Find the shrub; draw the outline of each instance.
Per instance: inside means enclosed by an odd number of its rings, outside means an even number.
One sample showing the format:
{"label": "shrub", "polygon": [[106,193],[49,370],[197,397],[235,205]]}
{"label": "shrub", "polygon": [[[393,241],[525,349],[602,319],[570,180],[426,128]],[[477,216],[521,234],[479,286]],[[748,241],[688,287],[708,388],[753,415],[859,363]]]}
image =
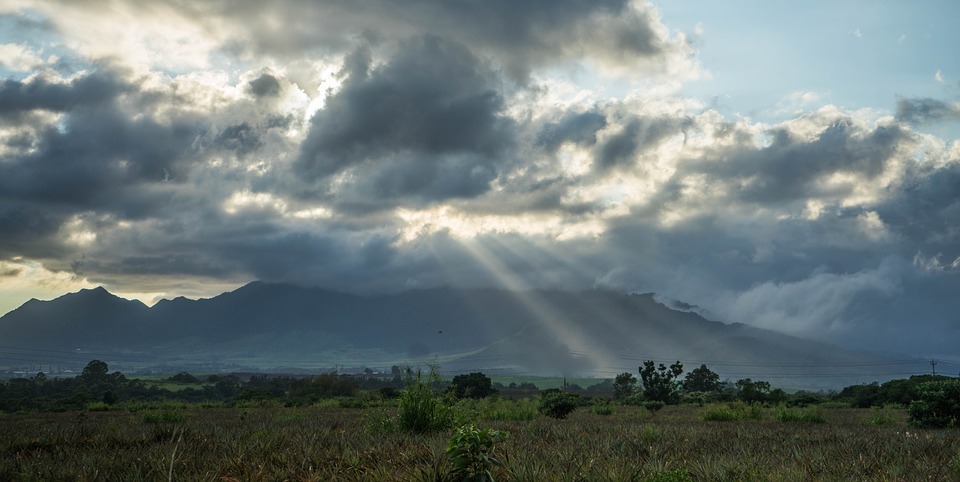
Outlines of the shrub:
{"label": "shrub", "polygon": [[661,409],[665,406],[665,402],[658,400],[650,400],[643,402],[642,406],[646,409],[652,413],[655,413]]}
{"label": "shrub", "polygon": [[422,380],[419,370],[415,379],[409,380],[407,389],[400,396],[399,407],[397,418],[397,428],[404,431],[415,432],[427,432],[449,428],[453,423],[453,409],[444,404],[442,398],[435,392],[431,386],[432,381],[439,379],[439,375],[432,369],[427,381]]}
{"label": "shrub", "polygon": [[490,468],[501,463],[489,453],[495,444],[507,438],[508,433],[490,429],[479,429],[473,423],[459,427],[449,441],[446,453],[453,467],[452,474],[457,480],[482,481],[494,481]]}
{"label": "shrub", "polygon": [[604,402],[597,402],[592,406],[592,410],[595,414],[603,416],[607,416],[613,414],[613,408],[611,404],[607,402],[603,401]]}
{"label": "shrub", "polygon": [[826,423],[826,418],[816,410],[808,409],[790,409],[783,406],[780,406],[777,411],[776,419],[780,422],[794,422],[817,423]]}
{"label": "shrub", "polygon": [[911,402],[908,409],[910,424],[917,427],[934,428],[957,427],[960,419],[960,380],[951,380],[949,381],[938,381],[922,383],[918,386],[916,399]]}
{"label": "shrub", "polygon": [[711,407],[704,411],[701,418],[705,421],[738,421],[744,419],[744,414],[731,408],[722,406],[718,406],[714,407]]}
{"label": "shrub", "polygon": [[539,411],[545,415],[558,419],[564,419],[577,408],[579,396],[557,391],[545,391],[541,398],[539,407]]}
{"label": "shrub", "polygon": [[723,405],[715,405],[708,408],[702,415],[703,420],[708,421],[728,421],[751,420],[762,420],[763,416],[763,407],[757,404],[748,404],[738,401]]}

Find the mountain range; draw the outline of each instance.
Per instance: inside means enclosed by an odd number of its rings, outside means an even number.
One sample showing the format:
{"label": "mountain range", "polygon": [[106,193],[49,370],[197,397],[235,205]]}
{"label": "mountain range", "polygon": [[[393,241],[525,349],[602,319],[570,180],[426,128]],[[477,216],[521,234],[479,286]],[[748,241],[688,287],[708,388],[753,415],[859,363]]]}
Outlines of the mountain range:
{"label": "mountain range", "polygon": [[609,377],[624,371],[635,373],[644,360],[668,363],[681,360],[688,371],[703,363],[727,379],[749,378],[770,380],[773,384],[821,388],[900,377],[923,371],[927,362],[853,351],[742,324],[710,321],[681,303],[661,303],[654,294],[626,294],[603,291],[511,291],[492,289],[422,289],[387,295],[357,295],[291,285],[255,282],[212,298],[162,300],[150,308],[139,301],[122,299],[101,288],[83,290],[48,301],[31,300],[0,318],[0,367],[59,367],[75,365],[97,358],[124,369],[264,370],[273,371],[361,370],[367,368],[386,372],[391,365],[438,363],[446,373],[478,371],[525,375],[571,375]]}

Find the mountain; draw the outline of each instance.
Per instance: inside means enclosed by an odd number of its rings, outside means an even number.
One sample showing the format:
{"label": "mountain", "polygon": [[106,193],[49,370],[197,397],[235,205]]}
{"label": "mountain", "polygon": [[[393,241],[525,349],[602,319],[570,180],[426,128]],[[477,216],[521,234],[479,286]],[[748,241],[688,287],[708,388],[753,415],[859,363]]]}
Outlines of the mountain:
{"label": "mountain", "polygon": [[0,354],[0,366],[22,365],[29,362],[50,366],[84,362],[96,356],[117,366],[187,366],[202,369],[256,368],[273,370],[384,367],[437,360],[448,373],[481,370],[507,373],[611,375],[624,371],[635,372],[643,360],[684,362],[688,370],[704,362],[723,377],[764,379],[808,387],[814,379],[828,386],[877,380],[902,360],[892,360],[739,324],[712,322],[693,312],[674,309],[658,301],[652,294],[624,294],[602,291],[587,292],[426,289],[390,295],[362,296],[283,284],[255,282],[209,299],[191,300],[184,298],[160,301],[152,307],[117,297],[100,288],[72,293],[50,301],[31,300],[0,319],[0,339],[7,349]]}

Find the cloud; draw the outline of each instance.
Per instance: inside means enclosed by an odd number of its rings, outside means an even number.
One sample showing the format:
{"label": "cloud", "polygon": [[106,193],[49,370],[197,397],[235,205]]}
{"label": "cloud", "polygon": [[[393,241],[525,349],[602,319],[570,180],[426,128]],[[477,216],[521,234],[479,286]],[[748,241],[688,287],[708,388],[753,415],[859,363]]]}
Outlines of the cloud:
{"label": "cloud", "polygon": [[371,198],[393,198],[411,195],[434,199],[453,197],[471,197],[488,189],[502,160],[500,156],[512,142],[510,131],[512,121],[503,115],[504,101],[496,87],[498,80],[494,71],[463,45],[428,35],[402,43],[398,52],[383,65],[371,67],[365,47],[355,52],[347,59],[342,75],[346,77],[339,91],[327,99],[326,106],[311,119],[309,133],[302,145],[297,163],[299,171],[309,179],[324,180],[341,172],[362,169],[364,180],[349,183]]}
{"label": "cloud", "polygon": [[277,97],[280,93],[281,85],[277,78],[268,73],[262,73],[261,75],[249,82],[248,86],[251,93],[257,97]]}
{"label": "cloud", "polygon": [[[0,80],[0,259],[18,279],[51,275],[21,267],[32,262],[50,272],[154,299],[159,293],[209,295],[252,279],[295,282],[357,292],[451,285],[649,291],[703,307],[723,321],[744,322],[856,346],[877,345],[920,353],[928,345],[947,354],[959,337],[926,337],[937,329],[952,334],[960,240],[960,161],[957,144],[913,131],[909,125],[955,119],[954,104],[931,99],[899,98],[896,119],[828,105],[805,113],[818,96],[799,90],[779,106],[790,119],[773,125],[721,113],[677,90],[652,88],[649,84],[694,78],[699,67],[683,35],[670,33],[649,3],[620,1],[492,2],[374,2],[42,2],[34,12],[48,21],[30,31],[50,36],[0,51],[0,59],[31,63],[37,71]],[[624,74],[631,90],[623,95],[582,83],[607,80]],[[55,42],[66,62],[37,64],[45,41]]]}
{"label": "cloud", "polygon": [[584,58],[618,69],[642,68],[645,72],[676,75],[697,70],[691,59],[693,53],[682,36],[671,37],[652,7],[645,3],[620,0],[589,1],[577,0],[515,2],[504,0],[484,2],[482,6],[465,2],[439,2],[419,0],[402,4],[380,0],[358,6],[351,2],[331,1],[305,8],[300,1],[274,2],[268,6],[258,2],[209,2],[182,7],[190,13],[184,15],[206,24],[220,23],[219,32],[230,32],[224,46],[243,55],[265,55],[288,59],[302,56],[306,52],[321,54],[341,51],[359,36],[375,39],[401,40],[427,33],[469,46],[472,50],[496,60],[511,77],[525,80],[533,69]]}
{"label": "cloud", "polygon": [[897,101],[896,112],[896,117],[905,122],[915,124],[925,124],[948,120],[960,120],[960,103],[956,102],[947,102],[931,98],[899,98]]}
{"label": "cloud", "polygon": [[111,101],[129,89],[112,71],[104,70],[85,74],[66,82],[58,81],[40,76],[35,76],[27,80],[19,81],[8,79],[0,82],[0,114],[8,116],[35,110],[41,110],[57,112],[66,112],[80,107],[101,104]]}

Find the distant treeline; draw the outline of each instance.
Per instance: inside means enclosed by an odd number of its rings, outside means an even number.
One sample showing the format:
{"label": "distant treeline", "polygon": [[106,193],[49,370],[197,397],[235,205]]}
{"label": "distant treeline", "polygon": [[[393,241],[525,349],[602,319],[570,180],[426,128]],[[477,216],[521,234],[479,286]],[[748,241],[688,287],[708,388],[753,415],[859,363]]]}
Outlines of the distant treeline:
{"label": "distant treeline", "polygon": [[[381,391],[388,397],[403,386],[399,375],[393,378],[363,378],[347,375],[327,374],[305,377],[279,376],[252,376],[245,381],[234,375],[210,375],[200,379],[186,372],[179,373],[162,382],[128,378],[118,370],[110,374],[107,363],[94,359],[85,367],[80,375],[72,378],[49,378],[42,372],[30,378],[10,379],[0,383],[0,411],[10,412],[25,411],[55,411],[82,410],[94,403],[110,405],[127,402],[153,401],[214,402],[230,403],[242,400],[280,400],[289,405],[306,405],[325,398],[354,396],[363,390]],[[174,384],[175,390],[160,386]]]}
{"label": "distant treeline", "polygon": [[[389,399],[398,396],[405,385],[405,372],[399,367],[393,367],[390,377],[338,374],[332,373],[309,376],[281,376],[253,375],[246,379],[233,375],[211,375],[199,378],[184,371],[161,381],[130,379],[118,371],[110,373],[107,364],[99,360],[92,360],[79,376],[71,378],[49,378],[42,372],[30,378],[11,379],[0,383],[0,412],[84,410],[93,404],[111,406],[119,403],[153,401],[211,402],[228,405],[240,402],[274,401],[289,406],[310,405],[329,398],[372,398]],[[926,382],[954,380],[950,377],[926,375],[879,383],[849,386],[838,392],[828,394],[802,393],[789,395],[763,381],[738,380],[736,384],[716,383],[716,375],[703,366],[690,374],[683,383],[656,378],[656,372],[641,373],[641,381],[628,374],[587,387],[566,386],[564,391],[579,392],[584,395],[620,399],[625,403],[641,403],[645,401],[661,401],[667,403],[706,403],[739,400],[751,403],[785,403],[789,405],[804,405],[832,401],[862,407],[897,405],[906,407],[918,396],[920,385]],[[535,396],[539,394],[537,386],[531,383],[504,385],[492,382],[482,372],[454,377],[454,384],[442,384],[434,387],[455,396],[501,393],[506,396]],[[655,384],[673,382],[668,393],[657,395]]]}

